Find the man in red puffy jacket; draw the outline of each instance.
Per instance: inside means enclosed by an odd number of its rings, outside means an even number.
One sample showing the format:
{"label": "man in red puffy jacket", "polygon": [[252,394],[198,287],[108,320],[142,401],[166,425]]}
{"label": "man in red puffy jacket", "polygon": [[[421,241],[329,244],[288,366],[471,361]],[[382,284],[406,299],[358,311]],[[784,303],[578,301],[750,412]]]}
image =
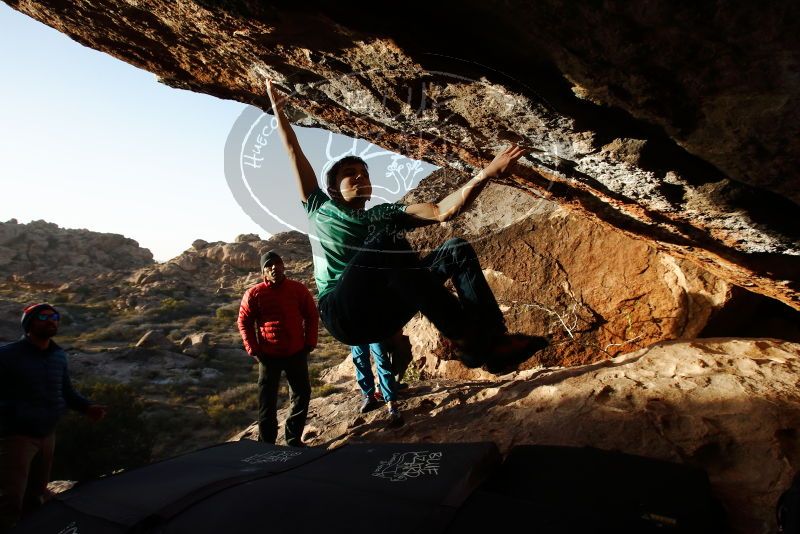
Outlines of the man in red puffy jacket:
{"label": "man in red puffy jacket", "polygon": [[319,317],[312,295],[302,283],[286,278],[284,262],[276,252],[270,251],[261,256],[261,265],[264,282],[250,288],[245,293],[240,306],[238,325],[246,351],[259,362],[259,427],[260,441],[274,443],[277,436],[277,396],[281,373],[285,372],[290,390],[291,409],[285,425],[286,443],[291,446],[303,446],[302,435],[307,415],[311,392],[307,361],[308,354],[316,347]]}

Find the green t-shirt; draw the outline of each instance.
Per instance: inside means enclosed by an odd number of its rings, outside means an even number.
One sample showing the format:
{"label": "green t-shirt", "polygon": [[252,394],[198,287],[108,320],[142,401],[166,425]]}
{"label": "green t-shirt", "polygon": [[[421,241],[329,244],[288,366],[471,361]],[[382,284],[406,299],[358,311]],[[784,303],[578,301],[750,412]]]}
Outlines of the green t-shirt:
{"label": "green t-shirt", "polygon": [[314,274],[319,298],[334,288],[340,276],[351,259],[362,247],[367,236],[396,222],[398,215],[405,211],[406,205],[389,203],[377,205],[367,210],[352,209],[335,203],[318,187],[303,204],[309,218],[309,232],[313,256]]}

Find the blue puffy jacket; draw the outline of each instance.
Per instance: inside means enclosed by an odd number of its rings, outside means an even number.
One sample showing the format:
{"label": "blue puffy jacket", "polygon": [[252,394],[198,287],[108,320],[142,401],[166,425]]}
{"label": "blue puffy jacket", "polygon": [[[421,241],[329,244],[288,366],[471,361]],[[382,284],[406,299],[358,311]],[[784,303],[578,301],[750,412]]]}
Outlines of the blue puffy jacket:
{"label": "blue puffy jacket", "polygon": [[0,436],[21,435],[36,437],[44,437],[53,432],[58,421],[69,407],[84,413],[91,403],[73,389],[68,373],[66,353],[58,345],[51,341],[49,348],[43,351],[24,338],[10,344],[0,347]]}

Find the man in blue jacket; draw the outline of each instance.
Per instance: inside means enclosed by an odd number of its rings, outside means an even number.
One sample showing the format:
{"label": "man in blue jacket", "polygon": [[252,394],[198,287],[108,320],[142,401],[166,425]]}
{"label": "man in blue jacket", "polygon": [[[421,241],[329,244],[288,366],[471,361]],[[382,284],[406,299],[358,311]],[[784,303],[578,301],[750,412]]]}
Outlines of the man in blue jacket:
{"label": "man in blue jacket", "polygon": [[54,430],[58,421],[68,408],[82,412],[95,422],[105,416],[106,407],[91,403],[73,389],[68,372],[66,354],[52,339],[58,331],[60,315],[53,306],[43,303],[26,307],[20,320],[25,335],[19,340],[0,348],[0,533],[10,529],[22,516],[36,508],[46,494],[54,450]]}

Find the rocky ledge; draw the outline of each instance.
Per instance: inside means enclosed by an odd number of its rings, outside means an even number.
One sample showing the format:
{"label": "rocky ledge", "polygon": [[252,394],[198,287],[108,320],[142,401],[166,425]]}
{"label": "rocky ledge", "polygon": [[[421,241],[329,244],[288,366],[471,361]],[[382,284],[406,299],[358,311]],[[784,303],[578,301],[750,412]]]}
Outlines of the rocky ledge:
{"label": "rocky ledge", "polygon": [[[775,532],[774,509],[778,498],[800,466],[800,345],[769,339],[740,339],[718,338],[679,342],[667,342],[601,362],[572,368],[535,368],[501,378],[468,381],[432,380],[413,383],[401,400],[406,423],[401,429],[387,429],[384,409],[361,415],[357,413],[359,400],[348,361],[327,377],[334,383],[351,385],[351,391],[313,399],[305,438],[310,445],[333,447],[347,441],[419,442],[495,441],[504,452],[517,443],[590,446],[690,464],[707,470],[716,496],[722,501],[734,531],[748,534]],[[253,425],[233,439],[256,438],[258,430]]]}

